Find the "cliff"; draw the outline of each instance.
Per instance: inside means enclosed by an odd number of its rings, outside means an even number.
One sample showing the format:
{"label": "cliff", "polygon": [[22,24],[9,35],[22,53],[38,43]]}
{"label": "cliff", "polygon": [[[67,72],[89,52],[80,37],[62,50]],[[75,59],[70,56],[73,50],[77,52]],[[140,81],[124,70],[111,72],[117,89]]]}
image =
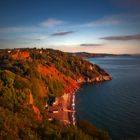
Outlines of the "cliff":
{"label": "cliff", "polygon": [[[24,128],[25,130],[27,127],[32,135],[36,132],[31,129],[30,123],[34,125],[36,121],[37,123],[41,123],[45,120],[50,119],[49,113],[53,104],[58,100],[57,108],[59,105],[59,108],[71,100],[68,95],[69,95],[76,91],[79,87],[80,83],[87,82],[99,82],[109,80],[111,80],[111,76],[98,66],[90,63],[84,60],[79,57],[66,53],[60,51],[49,49],[15,49],[13,50],[1,50],[0,55],[0,109],[2,110],[3,116],[9,113],[15,122],[16,127],[12,128],[16,133],[12,134],[10,130],[11,130],[10,122],[1,122],[4,130],[3,134],[9,132],[13,137],[17,137],[18,133],[23,133]],[[63,106],[61,112],[67,112],[67,105],[64,109]],[[60,116],[67,118],[67,114],[61,113]],[[53,117],[59,120],[62,117]],[[32,126],[35,129],[40,126]],[[47,109],[44,109],[46,105]]]}

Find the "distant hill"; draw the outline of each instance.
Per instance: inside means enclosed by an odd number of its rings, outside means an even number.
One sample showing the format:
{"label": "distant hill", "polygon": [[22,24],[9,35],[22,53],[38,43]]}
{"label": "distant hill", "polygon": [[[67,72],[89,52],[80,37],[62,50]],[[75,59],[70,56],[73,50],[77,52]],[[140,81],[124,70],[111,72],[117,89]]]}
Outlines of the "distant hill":
{"label": "distant hill", "polygon": [[82,58],[89,58],[102,57],[109,57],[116,56],[114,57],[121,56],[132,56],[128,54],[114,54],[100,53],[95,53],[81,52],[76,52],[71,54],[75,55],[73,56],[78,56]]}

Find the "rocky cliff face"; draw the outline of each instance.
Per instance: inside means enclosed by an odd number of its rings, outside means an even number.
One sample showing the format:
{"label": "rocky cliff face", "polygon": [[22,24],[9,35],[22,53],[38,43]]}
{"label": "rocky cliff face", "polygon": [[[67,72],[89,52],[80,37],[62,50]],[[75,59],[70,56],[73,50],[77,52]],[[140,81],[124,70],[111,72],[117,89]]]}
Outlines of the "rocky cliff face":
{"label": "rocky cliff face", "polygon": [[27,58],[31,57],[30,56],[29,52],[27,51],[20,51],[20,49],[17,49],[19,50],[15,50],[17,51],[12,54],[11,55],[12,58],[17,59],[22,59],[20,60]]}
{"label": "rocky cliff face", "polygon": [[60,72],[53,66],[51,66],[47,67],[42,65],[38,65],[37,68],[37,70],[39,73],[47,78],[51,78],[49,79],[59,81],[64,85],[64,92],[62,93],[69,93],[75,91],[78,87],[78,83],[76,82],[77,81],[65,75]]}

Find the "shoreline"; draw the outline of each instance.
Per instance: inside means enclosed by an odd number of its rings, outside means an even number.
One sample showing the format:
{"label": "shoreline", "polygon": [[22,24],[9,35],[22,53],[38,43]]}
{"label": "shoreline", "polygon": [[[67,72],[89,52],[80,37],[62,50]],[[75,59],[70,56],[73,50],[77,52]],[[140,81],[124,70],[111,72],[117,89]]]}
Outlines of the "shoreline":
{"label": "shoreline", "polygon": [[75,95],[76,93],[79,89],[81,84],[84,83],[100,83],[100,82],[112,80],[112,77],[108,76],[99,76],[94,79],[86,81],[81,81],[79,84],[78,82],[79,86],[75,89],[74,89],[70,92],[69,93],[65,93],[61,96],[56,98],[56,100],[50,108],[52,109],[52,111],[48,111],[48,120],[52,120],[54,119],[59,121],[65,124],[66,125],[70,124],[75,125],[76,125],[76,121],[75,112],[76,112],[75,107]]}
{"label": "shoreline", "polygon": [[77,89],[74,91],[70,93],[66,93],[69,94],[69,98],[71,98],[69,102],[67,102],[67,107],[70,111],[71,109],[71,112],[68,112],[68,116],[69,120],[67,120],[71,123],[69,124],[76,125],[76,120],[75,111],[76,113],[75,104],[75,95],[78,90],[79,90],[82,83],[96,83],[94,82],[98,83],[112,80],[112,77],[110,76],[100,76],[98,77],[97,77],[94,79],[87,81],[82,81],[78,83],[80,84],[78,88],[79,89]]}
{"label": "shoreline", "polygon": [[76,120],[75,113],[76,112],[75,105],[75,91],[72,96],[72,110],[75,112],[72,112],[72,124],[75,125],[76,124]]}
{"label": "shoreline", "polygon": [[57,110],[56,111],[48,112],[48,117],[49,119],[47,120],[54,120],[52,119],[58,120],[66,125],[70,124],[74,125],[76,124],[75,111],[75,93],[79,88],[73,92],[63,94],[63,96],[59,97],[56,98],[56,102],[54,103],[52,107],[49,107],[53,110]]}
{"label": "shoreline", "polygon": [[76,112],[75,107],[75,92],[73,93],[70,95],[69,95],[71,99],[70,100],[69,106],[71,107],[68,109],[72,111],[67,113],[69,114],[68,115],[70,124],[75,125],[76,124],[76,120],[75,113]]}
{"label": "shoreline", "polygon": [[63,97],[64,101],[62,101],[63,111],[61,113],[62,118],[59,120],[62,120],[66,125],[69,124],[75,125],[76,124],[75,111],[76,111],[75,108],[75,93],[79,88],[73,92],[64,94],[62,97]]}

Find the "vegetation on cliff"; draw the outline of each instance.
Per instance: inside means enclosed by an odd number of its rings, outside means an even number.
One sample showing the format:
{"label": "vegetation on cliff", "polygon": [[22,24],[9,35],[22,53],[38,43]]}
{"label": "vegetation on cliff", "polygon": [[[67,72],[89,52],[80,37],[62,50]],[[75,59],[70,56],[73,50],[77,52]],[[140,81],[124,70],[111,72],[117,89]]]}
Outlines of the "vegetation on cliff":
{"label": "vegetation on cliff", "polygon": [[86,132],[82,129],[82,125],[76,126],[66,126],[56,121],[49,122],[47,119],[47,113],[44,109],[47,100],[51,97],[55,98],[61,96],[65,93],[72,92],[76,90],[81,82],[99,81],[108,80],[105,78],[100,78],[101,76],[110,78],[108,74],[98,66],[90,63],[78,57],[73,56],[70,54],[57,51],[50,49],[33,49],[24,49],[4,50],[0,50],[0,139],[11,140],[29,139],[38,140],[52,139],[79,140],[88,140],[96,138],[99,139],[106,140],[110,139],[107,134],[97,129],[94,132],[94,129],[91,129],[92,133]]}

